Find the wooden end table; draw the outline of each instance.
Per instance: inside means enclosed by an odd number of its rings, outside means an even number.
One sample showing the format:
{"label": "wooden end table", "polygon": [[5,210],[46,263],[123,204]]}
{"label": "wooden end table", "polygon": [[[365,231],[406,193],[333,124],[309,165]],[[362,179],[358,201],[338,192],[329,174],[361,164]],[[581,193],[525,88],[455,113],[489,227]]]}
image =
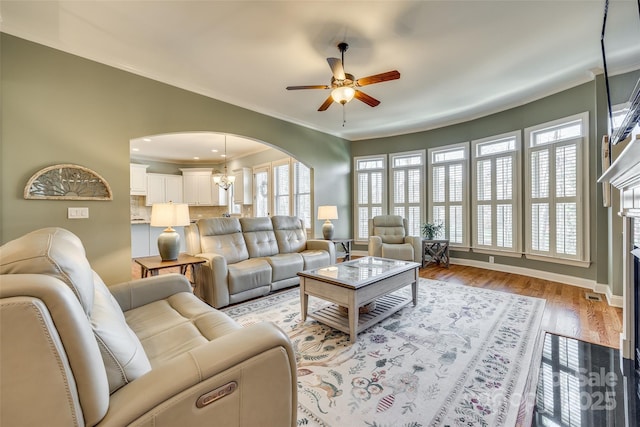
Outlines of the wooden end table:
{"label": "wooden end table", "polygon": [[343,250],[343,261],[349,261],[351,258],[351,251],[353,240],[354,239],[348,238],[334,238],[330,240],[335,244],[336,247],[341,246]]}
{"label": "wooden end table", "polygon": [[449,268],[449,240],[447,239],[436,240],[428,239],[422,239],[422,269],[431,264],[441,264]]}
{"label": "wooden end table", "polygon": [[161,256],[152,256],[148,257],[134,258],[134,261],[141,266],[141,277],[144,278],[148,277],[149,273],[153,276],[157,276],[160,270],[165,268],[180,267],[180,273],[186,276],[187,269],[191,266],[191,271],[193,283],[196,283],[196,266],[207,261],[202,258],[192,256],[181,252],[176,260],[166,261],[162,261]]}

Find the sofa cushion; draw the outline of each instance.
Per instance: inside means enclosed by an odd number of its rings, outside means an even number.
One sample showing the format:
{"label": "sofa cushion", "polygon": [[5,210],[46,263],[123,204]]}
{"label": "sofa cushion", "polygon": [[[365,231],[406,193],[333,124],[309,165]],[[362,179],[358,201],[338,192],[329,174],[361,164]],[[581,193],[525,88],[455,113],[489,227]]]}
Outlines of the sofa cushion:
{"label": "sofa cushion", "polygon": [[92,270],[86,257],[84,248],[79,238],[69,231],[59,228],[44,228],[25,235],[2,246],[2,252],[0,258],[0,274],[43,274],[55,277],[63,281],[76,295],[89,319],[102,356],[109,384],[110,393],[149,371],[151,366],[139,340],[127,324],[119,306],[100,277]]}
{"label": "sofa cushion", "polygon": [[220,311],[212,310],[208,305],[186,293],[177,293],[166,299],[157,301],[128,311],[124,314],[127,322],[140,339],[153,367],[157,366],[199,346],[241,328],[236,322]]}
{"label": "sofa cushion", "polygon": [[303,251],[306,247],[306,233],[301,219],[290,216],[275,216],[271,218],[279,250],[279,253],[290,253]]}
{"label": "sofa cushion", "polygon": [[266,259],[272,267],[272,281],[274,282],[298,276],[296,274],[304,269],[304,263],[303,256],[299,253],[291,253],[289,254],[280,254],[268,257]]}
{"label": "sofa cushion", "polygon": [[272,273],[271,267],[265,259],[261,258],[253,258],[240,262],[228,265],[228,286],[230,294],[235,294],[263,286],[267,286],[271,283]]}
{"label": "sofa cushion", "polygon": [[248,252],[250,258],[266,257],[278,254],[278,247],[273,229],[271,219],[267,217],[247,217],[243,218],[239,218]]}
{"label": "sofa cushion", "polygon": [[206,218],[197,221],[200,238],[202,253],[216,253],[222,255],[228,263],[236,263],[248,259],[249,256],[238,218]]}
{"label": "sofa cushion", "polygon": [[304,261],[304,265],[303,269],[306,270],[324,267],[330,265],[331,260],[330,255],[327,251],[319,250],[307,250],[300,253],[302,256]]}
{"label": "sofa cushion", "polygon": [[414,261],[414,250],[412,245],[408,243],[403,244],[382,244],[381,255],[383,258],[398,259],[396,260]]}

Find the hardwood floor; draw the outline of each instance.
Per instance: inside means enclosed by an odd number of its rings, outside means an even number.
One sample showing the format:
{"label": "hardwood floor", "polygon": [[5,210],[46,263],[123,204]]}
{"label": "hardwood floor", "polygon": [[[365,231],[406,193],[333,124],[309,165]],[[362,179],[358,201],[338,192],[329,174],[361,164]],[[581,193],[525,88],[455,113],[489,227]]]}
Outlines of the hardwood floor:
{"label": "hardwood floor", "polygon": [[[544,330],[555,334],[569,337],[592,343],[619,349],[619,335],[622,329],[622,309],[609,306],[604,295],[601,302],[588,300],[586,296],[587,289],[531,277],[465,266],[451,264],[449,269],[438,266],[430,266],[420,270],[420,276],[425,278],[513,293],[541,298],[547,300],[542,326]],[[132,278],[140,278],[140,267],[132,261]],[[177,272],[167,268],[159,273]]]}
{"label": "hardwood floor", "polygon": [[500,291],[546,299],[546,306],[542,326],[545,331],[613,348],[619,348],[619,335],[622,330],[622,309],[609,306],[603,294],[602,301],[591,301],[586,298],[587,289],[531,277],[451,264],[449,269],[443,267],[433,266],[420,270],[420,277],[485,288]]}

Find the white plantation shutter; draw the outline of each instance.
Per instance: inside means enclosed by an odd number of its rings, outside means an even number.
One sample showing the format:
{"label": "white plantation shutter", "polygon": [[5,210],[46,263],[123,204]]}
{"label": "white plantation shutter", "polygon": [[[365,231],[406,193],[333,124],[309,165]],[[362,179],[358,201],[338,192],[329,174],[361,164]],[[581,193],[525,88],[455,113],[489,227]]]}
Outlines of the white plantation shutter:
{"label": "white plantation shutter", "polygon": [[354,158],[354,168],[355,172],[354,187],[354,197],[356,204],[354,211],[355,218],[354,222],[355,226],[355,241],[361,243],[367,243],[369,235],[369,227],[368,222],[370,218],[386,213],[385,207],[386,201],[386,184],[385,180],[386,170],[386,156],[372,156],[368,157],[358,157]]}
{"label": "white plantation shutter", "polygon": [[390,210],[394,215],[398,215],[407,219],[408,223],[409,234],[415,236],[421,236],[421,226],[423,222],[424,202],[422,196],[424,189],[423,185],[425,170],[425,152],[424,150],[415,152],[391,154],[391,185],[392,193],[390,198],[391,202]]}
{"label": "white plantation shutter", "polygon": [[473,232],[472,248],[488,250],[519,253],[520,249],[519,224],[519,199],[513,190],[518,187],[520,149],[520,131],[472,141],[474,179],[472,201],[476,227]]}
{"label": "white plantation shutter", "polygon": [[273,166],[274,197],[273,197],[274,215],[290,215],[290,187],[289,164],[288,160],[283,164],[278,164]]}
{"label": "white plantation shutter", "polygon": [[299,217],[303,220],[305,228],[308,229],[311,227],[311,169],[298,161],[293,161],[293,177],[294,187],[293,191],[294,203],[292,215]]}
{"label": "white plantation shutter", "polygon": [[528,184],[527,219],[530,226],[527,230],[528,241],[527,252],[531,254],[571,260],[586,261],[588,257],[587,233],[588,229],[585,219],[585,204],[586,196],[584,187],[585,171],[583,160],[587,149],[586,134],[588,115],[584,114],[527,130],[529,140],[527,145],[528,153],[527,172]]}
{"label": "white plantation shutter", "polygon": [[438,222],[444,224],[444,232],[436,237],[449,239],[452,246],[469,246],[468,230],[469,226],[466,213],[468,208],[468,187],[467,176],[469,152],[468,143],[452,145],[441,149],[430,149],[428,154],[429,164],[429,174],[431,182],[428,188],[428,199],[431,205],[428,218],[430,222]]}

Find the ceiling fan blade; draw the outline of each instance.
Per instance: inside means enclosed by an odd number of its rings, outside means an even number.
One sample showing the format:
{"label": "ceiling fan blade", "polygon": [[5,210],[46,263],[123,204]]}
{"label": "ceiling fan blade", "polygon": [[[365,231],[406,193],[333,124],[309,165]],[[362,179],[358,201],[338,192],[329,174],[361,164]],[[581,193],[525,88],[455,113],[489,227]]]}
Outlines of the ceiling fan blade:
{"label": "ceiling fan blade", "polygon": [[357,90],[356,89],[354,97],[359,100],[372,107],[374,107],[380,104],[380,101],[368,95],[361,91]]}
{"label": "ceiling fan blade", "polygon": [[332,103],[333,103],[333,99],[331,95],[330,95],[319,108],[318,111],[323,111],[327,110]]}
{"label": "ceiling fan blade", "polygon": [[396,70],[383,73],[366,77],[361,78],[356,81],[356,86],[364,86],[381,82],[398,79],[400,78],[400,73]]}
{"label": "ceiling fan blade", "polygon": [[331,68],[333,75],[336,80],[345,80],[346,77],[345,74],[342,62],[339,58],[327,58],[327,60]]}
{"label": "ceiling fan blade", "polygon": [[330,89],[330,86],[326,85],[303,85],[301,86],[289,86],[285,88],[288,90],[292,90],[311,89]]}

